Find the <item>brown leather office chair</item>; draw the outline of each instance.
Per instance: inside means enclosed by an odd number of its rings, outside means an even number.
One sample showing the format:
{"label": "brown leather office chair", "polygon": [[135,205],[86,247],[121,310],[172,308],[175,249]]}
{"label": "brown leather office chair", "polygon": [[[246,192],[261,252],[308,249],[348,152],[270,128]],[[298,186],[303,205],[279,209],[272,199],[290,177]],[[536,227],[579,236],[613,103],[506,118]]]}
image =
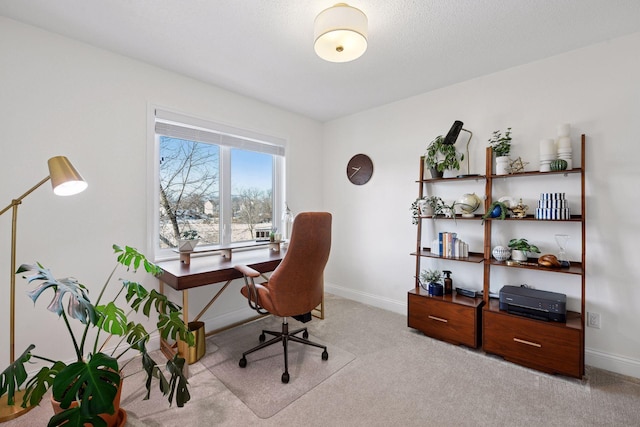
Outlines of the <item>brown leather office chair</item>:
{"label": "brown leather office chair", "polygon": [[[261,344],[243,353],[238,365],[243,368],[247,365],[246,355],[281,341],[284,348],[284,372],[281,379],[284,384],[289,382],[287,349],[289,340],[291,341],[322,348],[322,360],[328,360],[327,347],[308,340],[308,328],[302,328],[289,333],[287,317],[302,316],[310,320],[310,312],[322,302],[323,292],[323,272],[329,256],[331,241],[331,214],[324,212],[308,212],[298,214],[295,218],[288,248],[283,260],[273,272],[267,282],[258,285],[253,280],[261,274],[245,265],[236,265],[236,269],[243,273],[246,285],[240,291],[246,297],[251,308],[262,314],[270,313],[283,318],[281,332],[263,330],[259,338]],[[273,335],[273,338],[265,342],[265,334]],[[295,335],[302,332],[302,338]]]}

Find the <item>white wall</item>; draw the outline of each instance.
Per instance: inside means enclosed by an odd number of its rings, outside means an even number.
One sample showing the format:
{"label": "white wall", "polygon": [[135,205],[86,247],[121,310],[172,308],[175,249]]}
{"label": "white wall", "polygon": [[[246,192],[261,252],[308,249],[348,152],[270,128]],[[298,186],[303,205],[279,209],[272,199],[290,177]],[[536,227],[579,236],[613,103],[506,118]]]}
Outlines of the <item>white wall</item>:
{"label": "white wall", "polygon": [[[46,160],[55,155],[67,155],[89,183],[88,190],[72,198],[54,197],[49,184],[30,195],[19,208],[17,264],[38,261],[51,268],[58,277],[74,276],[86,284],[94,295],[113,267],[112,243],[127,244],[146,251],[147,233],[147,181],[148,107],[155,105],[215,121],[287,139],[287,200],[293,211],[322,209],[321,180],[322,127],[320,123],[158,68],[0,17],[0,121],[2,129],[0,171],[0,200],[3,207],[48,174]],[[63,330],[62,320],[45,310],[49,296],[39,301],[37,310],[24,293],[30,287],[19,277],[17,283],[17,356],[33,341],[42,354],[73,358],[68,337],[57,334]],[[8,363],[9,260],[11,217],[10,212],[0,217],[0,312],[4,316],[0,322],[0,367]],[[214,306],[215,314],[233,319],[241,312],[250,313],[245,300],[240,296],[237,282]],[[191,291],[192,310],[198,309],[198,302],[212,292]],[[146,281],[152,287],[156,281]]]}
{"label": "white wall", "polygon": [[[493,130],[513,127],[513,153],[530,162],[529,169],[536,169],[540,139],[555,136],[557,123],[571,122],[574,152],[578,150],[579,134],[587,134],[587,310],[602,314],[602,329],[586,328],[586,363],[640,378],[640,319],[637,315],[640,302],[637,241],[640,237],[637,214],[640,210],[640,199],[636,196],[640,173],[637,166],[640,149],[637,125],[640,110],[640,33],[475,79],[330,122],[325,125],[324,176],[325,208],[334,213],[334,238],[331,262],[325,275],[330,291],[402,313],[406,312],[406,293],[413,286],[414,258],[408,255],[415,249],[415,228],[411,223],[409,207],[417,195],[418,159],[434,136],[446,133],[454,120],[461,120],[474,134],[471,146],[471,173],[484,173],[485,148]],[[362,187],[351,185],[345,177],[345,168],[350,156],[361,152],[372,156],[375,170],[372,180]],[[480,288],[482,269],[465,263],[446,264],[454,270],[454,277],[476,277],[475,284]],[[553,233],[537,227],[538,233],[528,240],[541,239],[544,252],[555,252]],[[574,239],[569,250],[579,257],[578,240]]]}

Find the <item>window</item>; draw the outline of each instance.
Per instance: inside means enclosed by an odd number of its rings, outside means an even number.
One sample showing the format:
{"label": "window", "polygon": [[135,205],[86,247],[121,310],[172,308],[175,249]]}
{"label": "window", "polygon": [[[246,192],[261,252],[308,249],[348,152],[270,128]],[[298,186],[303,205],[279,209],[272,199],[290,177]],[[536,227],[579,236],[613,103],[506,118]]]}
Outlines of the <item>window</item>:
{"label": "window", "polygon": [[154,158],[153,242],[156,258],[163,258],[173,255],[179,239],[184,232],[195,231],[200,239],[199,246],[219,245],[256,240],[256,232],[280,227],[283,202],[284,140],[236,128],[161,110],[156,110],[154,120],[155,129]]}

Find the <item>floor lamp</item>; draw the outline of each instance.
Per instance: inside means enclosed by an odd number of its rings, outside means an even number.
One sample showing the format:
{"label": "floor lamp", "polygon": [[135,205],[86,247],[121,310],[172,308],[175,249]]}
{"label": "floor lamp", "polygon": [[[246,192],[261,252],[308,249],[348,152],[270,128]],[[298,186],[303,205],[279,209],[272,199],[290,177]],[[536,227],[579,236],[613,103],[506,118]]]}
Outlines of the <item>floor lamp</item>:
{"label": "floor lamp", "polygon": [[[56,195],[64,196],[73,195],[83,191],[87,188],[87,184],[66,157],[58,156],[48,159],[49,175],[19,197],[11,201],[9,205],[0,211],[0,216],[11,209],[12,216],[10,282],[10,364],[15,363],[15,282],[16,260],[16,238],[18,206],[22,203],[22,200],[46,182],[51,180],[53,191]],[[8,396],[4,396],[0,402],[0,422],[4,422],[17,417],[27,412],[32,407],[22,408],[21,403],[24,391],[16,390],[13,401],[9,403]]]}

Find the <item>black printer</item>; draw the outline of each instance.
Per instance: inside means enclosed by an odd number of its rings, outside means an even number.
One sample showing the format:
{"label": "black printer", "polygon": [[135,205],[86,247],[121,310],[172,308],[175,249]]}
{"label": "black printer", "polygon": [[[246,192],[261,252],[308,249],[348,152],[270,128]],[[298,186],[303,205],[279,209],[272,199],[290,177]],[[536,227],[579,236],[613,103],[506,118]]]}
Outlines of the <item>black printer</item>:
{"label": "black printer", "polygon": [[499,306],[500,310],[505,310],[510,313],[540,320],[560,322],[566,322],[566,295],[553,292],[534,289],[523,286],[516,286],[508,285],[502,287],[499,293]]}

